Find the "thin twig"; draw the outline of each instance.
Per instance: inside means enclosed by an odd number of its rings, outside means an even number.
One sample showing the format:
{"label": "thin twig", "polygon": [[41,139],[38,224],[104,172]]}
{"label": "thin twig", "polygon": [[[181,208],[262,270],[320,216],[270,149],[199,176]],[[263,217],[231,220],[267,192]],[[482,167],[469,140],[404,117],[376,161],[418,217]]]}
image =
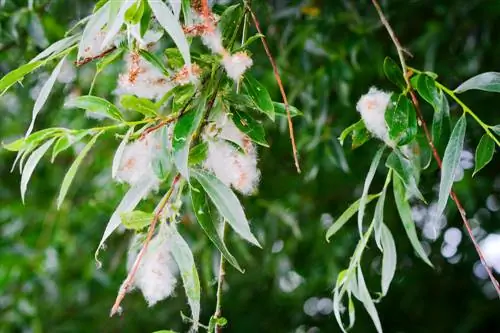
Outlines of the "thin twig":
{"label": "thin twig", "polygon": [[264,48],[267,55],[273,68],[274,75],[280,90],[285,107],[287,115],[288,125],[289,129],[289,133],[292,146],[294,160],[297,171],[299,173],[301,172],[298,158],[298,154],[295,139],[293,125],[289,108],[288,100],[284,89],[278,69],[275,61],[270,51],[266,38],[262,32],[259,22],[255,14],[249,5],[246,3],[247,10],[250,12],[252,19],[259,34]]}
{"label": "thin twig", "polygon": [[75,61],[75,65],[77,66],[81,66],[98,59],[102,58],[112,52],[117,48],[113,46],[113,47],[110,48],[95,56],[89,57],[87,57],[79,61]]}
{"label": "thin twig", "polygon": [[110,313],[111,318],[115,314],[120,311],[120,305],[125,296],[128,291],[132,286],[136,274],[143,256],[147,251],[148,246],[153,236],[155,229],[157,223],[160,218],[163,211],[168,203],[171,196],[174,191],[176,185],[180,179],[180,173],[173,179],[171,187],[165,196],[154,216],[149,228],[147,236],[141,249],[127,277],[120,288],[119,292]]}
{"label": "thin twig", "polygon": [[[404,49],[401,45],[392,28],[386,18],[377,0],[372,0],[372,2],[379,15],[381,21],[388,32],[397,50],[398,55],[404,75],[404,78],[413,103],[417,111],[417,115],[422,126],[428,143],[431,148],[434,157],[440,169],[442,169],[442,161],[436,148],[432,140],[432,138],[420,108],[418,100],[409,79],[412,73],[408,69],[404,56]],[[455,203],[459,212],[465,227],[478,255],[500,299],[500,286],[498,282],[495,278],[485,259],[484,255],[474,235],[462,204],[453,190],[450,190],[450,196]]]}
{"label": "thin twig", "polygon": [[[218,281],[217,292],[216,309],[214,315],[214,319],[218,319],[222,317],[222,305],[223,287],[225,275],[225,265],[226,261],[224,257],[221,252],[220,259]],[[224,219],[222,226],[222,240],[223,242],[226,232],[226,223]],[[216,333],[222,333],[222,326],[216,324],[215,329]]]}

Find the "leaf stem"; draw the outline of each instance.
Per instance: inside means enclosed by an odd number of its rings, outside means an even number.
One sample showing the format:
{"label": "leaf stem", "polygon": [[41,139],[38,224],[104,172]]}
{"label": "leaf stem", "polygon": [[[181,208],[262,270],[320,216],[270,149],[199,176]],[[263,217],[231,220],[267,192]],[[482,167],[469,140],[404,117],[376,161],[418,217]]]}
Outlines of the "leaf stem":
{"label": "leaf stem", "polygon": [[[216,320],[215,332],[218,333],[222,332],[222,327],[217,323],[217,319],[220,319],[222,316],[222,305],[223,287],[225,275],[225,267],[226,261],[224,257],[221,252],[220,259],[218,279],[217,293],[216,308],[214,315],[214,317]],[[223,243],[226,235],[226,224],[225,219],[222,224],[222,234],[221,238]]]}
{"label": "leaf stem", "polygon": [[158,222],[174,191],[177,184],[181,178],[180,174],[177,174],[173,180],[170,188],[160,202],[157,210],[150,225],[147,236],[141,249],[127,277],[120,288],[119,292],[110,313],[110,317],[120,311],[120,305],[125,296],[128,291],[132,286],[133,282],[141,261],[143,257],[147,250],[149,244],[154,234],[155,229]]}
{"label": "leaf stem", "polygon": [[[400,59],[402,70],[404,74],[404,78],[413,103],[417,111],[417,115],[419,120],[422,125],[425,135],[434,157],[440,169],[442,169],[442,160],[432,140],[432,138],[422,114],[417,97],[411,86],[408,76],[411,72],[406,64],[403,53],[404,50],[398,40],[392,28],[386,18],[377,0],[371,0],[374,6],[379,15],[381,21],[388,32],[397,50],[398,55]],[[490,268],[485,261],[484,255],[473,233],[462,204],[453,190],[450,191],[450,196],[455,203],[462,219],[464,225],[479,257],[496,291],[499,298],[500,298],[500,286],[498,282],[495,278]]]}

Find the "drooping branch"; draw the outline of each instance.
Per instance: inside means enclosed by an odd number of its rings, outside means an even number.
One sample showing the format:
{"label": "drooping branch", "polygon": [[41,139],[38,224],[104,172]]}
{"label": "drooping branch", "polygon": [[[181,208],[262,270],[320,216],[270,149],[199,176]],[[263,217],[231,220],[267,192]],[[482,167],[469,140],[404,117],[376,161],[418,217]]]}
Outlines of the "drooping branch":
{"label": "drooping branch", "polygon": [[[434,157],[440,169],[442,169],[442,160],[434,144],[428,127],[423,117],[417,97],[411,85],[409,78],[412,73],[408,69],[404,56],[405,50],[401,45],[394,31],[385,16],[377,0],[371,0],[379,16],[382,23],[390,36],[392,41],[396,48],[407,87],[416,110],[419,121],[424,131],[428,143],[432,151]],[[500,286],[493,274],[485,259],[484,255],[473,233],[464,208],[455,192],[451,189],[450,196],[455,203],[459,212],[464,225],[479,257],[500,299]]]}
{"label": "drooping branch", "polygon": [[113,47],[110,48],[95,56],[89,57],[87,57],[79,61],[75,61],[75,65],[79,67],[84,65],[95,60],[100,59],[104,57],[112,52],[117,48],[113,46]]}
{"label": "drooping branch", "polygon": [[247,9],[251,15],[252,19],[257,30],[261,37],[260,37],[265,51],[270,62],[273,68],[274,75],[280,90],[285,108],[286,111],[290,137],[295,165],[298,173],[301,173],[298,157],[297,147],[296,146],[294,133],[293,124],[291,117],[288,101],[282,82],[276,63],[270,51],[266,38],[262,32],[259,22],[255,14],[249,5],[245,3]]}
{"label": "drooping branch", "polygon": [[149,227],[148,233],[145,240],[143,245],[127,277],[120,288],[119,292],[110,313],[111,317],[120,311],[120,305],[126,294],[133,284],[134,280],[136,274],[140,264],[143,257],[147,251],[148,246],[154,234],[155,229],[157,224],[175,189],[175,188],[181,177],[179,173],[173,180],[170,188],[162,200],[157,211],[156,211],[152,221]]}

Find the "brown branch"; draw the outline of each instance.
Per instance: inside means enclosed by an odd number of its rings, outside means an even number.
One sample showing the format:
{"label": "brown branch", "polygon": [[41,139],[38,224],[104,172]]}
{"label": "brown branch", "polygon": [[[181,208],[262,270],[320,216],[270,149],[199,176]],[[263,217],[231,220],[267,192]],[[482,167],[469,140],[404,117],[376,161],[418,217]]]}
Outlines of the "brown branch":
{"label": "brown branch", "polygon": [[[410,93],[412,101],[417,111],[417,115],[435,159],[440,169],[442,169],[442,160],[432,140],[432,138],[427,125],[423,117],[418,100],[408,78],[413,74],[409,71],[404,58],[404,49],[401,45],[392,28],[386,18],[377,0],[371,0],[374,6],[379,15],[380,19],[390,36],[397,50],[408,91]],[[481,262],[485,269],[500,299],[500,286],[493,274],[485,259],[484,255],[473,233],[464,208],[455,192],[451,189],[450,196],[455,203],[462,219],[464,225],[479,257]]]}
{"label": "brown branch", "polygon": [[114,51],[117,48],[114,46],[110,48],[95,56],[89,57],[87,57],[81,60],[77,61],[75,61],[75,65],[77,66],[81,66],[98,59],[102,58],[107,55]]}
{"label": "brown branch", "polygon": [[161,204],[155,214],[149,228],[147,236],[141,249],[136,259],[130,272],[120,288],[119,292],[110,313],[110,317],[111,317],[120,311],[120,305],[125,296],[128,291],[132,286],[136,274],[143,256],[146,252],[149,244],[153,236],[157,223],[160,218],[163,211],[168,203],[171,196],[174,191],[176,185],[180,179],[180,173],[173,179],[171,187],[167,193]]}
{"label": "brown branch", "polygon": [[260,35],[263,46],[273,68],[274,75],[280,90],[285,107],[288,122],[289,132],[292,148],[295,165],[298,173],[301,172],[298,158],[298,154],[295,139],[293,125],[290,112],[287,98],[281,79],[276,63],[270,51],[266,38],[262,32],[259,22],[255,14],[249,5],[246,2],[246,7],[250,14],[257,30]]}

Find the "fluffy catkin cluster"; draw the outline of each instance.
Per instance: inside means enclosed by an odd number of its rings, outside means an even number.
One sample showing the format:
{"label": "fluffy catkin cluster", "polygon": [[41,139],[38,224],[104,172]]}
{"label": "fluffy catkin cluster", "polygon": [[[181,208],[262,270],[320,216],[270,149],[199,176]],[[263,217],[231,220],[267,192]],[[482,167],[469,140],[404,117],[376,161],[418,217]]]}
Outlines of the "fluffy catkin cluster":
{"label": "fluffy catkin cluster", "polygon": [[[177,265],[172,257],[169,243],[163,239],[162,235],[158,233],[151,241],[140,263],[135,276],[134,286],[140,289],[149,306],[153,305],[169,296],[173,293],[177,281],[178,269]],[[136,237],[132,242],[131,250],[129,251],[129,255],[127,265],[128,270],[130,271],[137,256],[139,247],[135,246],[139,241]]]}
{"label": "fluffy catkin cluster", "polygon": [[121,182],[125,182],[132,186],[140,182],[147,181],[153,179],[159,184],[160,181],[154,172],[152,165],[154,156],[160,151],[159,141],[154,133],[151,133],[144,137],[126,145],[124,149],[116,176],[116,179]]}
{"label": "fluffy catkin cluster", "polygon": [[[257,152],[256,148],[248,137],[239,130],[227,114],[223,113],[216,120],[213,126],[207,126],[203,137],[208,144],[208,153],[207,158],[204,163],[204,167],[210,170],[225,184],[232,187],[242,193],[247,195],[252,194],[256,190],[260,177],[260,172],[257,166]],[[235,145],[242,149],[241,152]]]}
{"label": "fluffy catkin cluster", "polygon": [[221,62],[230,78],[236,82],[240,80],[245,71],[252,66],[253,62],[252,60],[246,52],[237,52],[231,55],[224,47],[220,30],[217,26],[216,18],[210,13],[208,18],[201,13],[193,13],[196,23],[183,29],[188,35],[197,36],[201,36],[201,39],[204,45],[210,49],[213,53],[222,56],[222,60]]}
{"label": "fluffy catkin cluster", "polygon": [[387,125],[385,121],[385,112],[389,104],[391,98],[391,94],[380,90],[374,87],[370,87],[368,93],[362,96],[357,103],[356,108],[361,115],[367,129],[376,137],[385,142],[388,146],[393,146],[394,144],[389,138]]}

